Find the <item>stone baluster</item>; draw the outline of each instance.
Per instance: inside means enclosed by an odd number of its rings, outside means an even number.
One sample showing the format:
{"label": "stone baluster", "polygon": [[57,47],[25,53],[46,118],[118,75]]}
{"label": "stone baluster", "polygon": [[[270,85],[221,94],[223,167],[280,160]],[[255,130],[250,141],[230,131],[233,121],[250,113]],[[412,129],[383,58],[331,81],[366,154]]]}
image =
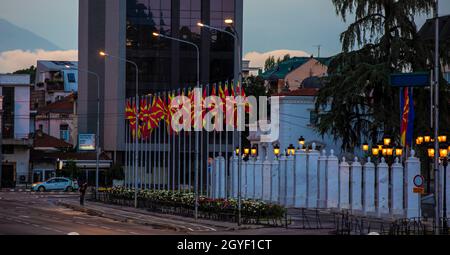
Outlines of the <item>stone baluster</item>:
{"label": "stone baluster", "polygon": [[395,162],[392,166],[391,180],[392,186],[391,198],[392,204],[392,208],[391,212],[394,216],[398,216],[401,218],[405,217],[404,216],[404,205],[403,201],[404,193],[404,180],[403,175],[404,175],[403,171],[404,171],[402,164],[400,164],[399,160],[400,159],[396,157]]}
{"label": "stone baluster", "polygon": [[339,167],[339,195],[340,193],[339,200],[339,208],[342,209],[350,209],[350,191],[349,193],[350,187],[350,166],[346,161],[345,157],[343,157],[342,161]]}
{"label": "stone baluster", "polygon": [[280,179],[280,194],[279,192],[280,200],[280,204],[285,205],[286,207],[287,197],[287,174],[286,176],[287,168],[287,158],[285,154],[283,154],[280,159],[279,161],[280,163],[280,169],[279,173]]}
{"label": "stone baluster", "polygon": [[375,199],[375,167],[374,163],[371,162],[371,158],[369,157],[367,162],[364,166],[364,173],[363,194],[363,209],[365,214],[369,216],[373,216],[376,214]]}
{"label": "stone baluster", "polygon": [[326,152],[324,149],[318,159],[318,175],[319,173],[318,180],[318,203],[317,207],[320,208],[326,208],[326,194],[327,190],[326,183],[327,178],[326,174],[327,164],[327,159]]}
{"label": "stone baluster", "polygon": [[301,149],[297,151],[296,150],[295,163],[295,199],[295,207],[298,208],[306,208],[307,206],[307,177],[308,179],[307,172],[307,155],[305,151]]}
{"label": "stone baluster", "polygon": [[271,189],[270,196],[272,203],[280,203],[280,161],[277,159],[275,159],[271,164]]}
{"label": "stone baluster", "polygon": [[362,179],[362,166],[357,157],[355,157],[354,161],[351,166],[351,204],[352,212],[355,214],[361,214],[362,212]]}
{"label": "stone baluster", "polygon": [[263,189],[263,197],[263,201],[269,202],[271,201],[272,181],[272,165],[270,161],[266,160],[265,159],[262,163],[262,169]]}
{"label": "stone baluster", "polygon": [[286,168],[286,206],[289,207],[294,207],[295,203],[295,156],[291,155],[287,157]]}
{"label": "stone baluster", "polygon": [[308,153],[307,162],[308,186],[307,200],[307,204],[308,208],[317,208],[318,204],[318,190],[319,182],[318,163],[318,159],[320,155],[320,154],[316,149],[316,145],[317,144],[313,143],[312,148],[312,150]]}
{"label": "stone baluster", "polygon": [[327,161],[327,208],[332,209],[337,209],[339,206],[339,164],[338,159],[334,154],[334,150],[331,150],[331,153]]}
{"label": "stone baluster", "polygon": [[377,194],[377,202],[378,216],[381,217],[387,217],[389,213],[389,167],[386,162],[384,158],[382,158],[380,163],[377,168],[377,187],[378,185]]}
{"label": "stone baluster", "polygon": [[251,199],[254,199],[255,197],[255,161],[252,159],[251,159],[247,161],[247,197]]}
{"label": "stone baluster", "polygon": [[408,158],[405,163],[406,167],[405,175],[406,185],[406,192],[405,196],[406,204],[406,218],[415,218],[421,216],[420,209],[420,195],[413,192],[414,186],[415,188],[413,181],[415,176],[420,175],[421,168],[419,159],[415,157],[415,152],[413,149],[411,152],[411,157]]}
{"label": "stone baluster", "polygon": [[258,200],[262,200],[263,198],[263,191],[264,187],[263,182],[263,163],[259,157],[258,157],[255,162],[254,164],[255,174],[255,181],[254,185],[255,189],[254,198]]}
{"label": "stone baluster", "polygon": [[241,158],[241,195],[242,198],[248,198],[247,188],[248,184],[247,175],[248,177],[248,163]]}
{"label": "stone baluster", "polygon": [[232,198],[237,198],[238,196],[238,188],[239,184],[238,177],[238,166],[239,158],[235,153],[231,160],[232,161],[231,164],[232,186],[232,190],[231,194]]}

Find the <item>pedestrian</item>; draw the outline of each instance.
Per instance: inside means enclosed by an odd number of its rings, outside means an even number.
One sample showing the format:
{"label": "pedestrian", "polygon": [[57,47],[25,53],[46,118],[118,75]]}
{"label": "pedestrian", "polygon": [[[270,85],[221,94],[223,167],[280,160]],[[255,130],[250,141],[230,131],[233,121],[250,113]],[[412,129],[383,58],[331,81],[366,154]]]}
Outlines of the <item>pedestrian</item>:
{"label": "pedestrian", "polygon": [[81,185],[79,190],[80,194],[80,205],[83,206],[84,206],[84,202],[85,196],[87,189],[87,183],[85,182],[84,181],[82,185]]}

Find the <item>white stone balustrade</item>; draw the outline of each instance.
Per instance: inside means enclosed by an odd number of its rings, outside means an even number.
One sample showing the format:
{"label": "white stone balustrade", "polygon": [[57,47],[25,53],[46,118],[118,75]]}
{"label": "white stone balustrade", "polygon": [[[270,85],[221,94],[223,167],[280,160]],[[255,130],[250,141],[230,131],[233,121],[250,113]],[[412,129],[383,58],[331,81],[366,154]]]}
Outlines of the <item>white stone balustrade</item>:
{"label": "white stone balustrade", "polygon": [[[241,194],[243,199],[256,199],[284,205],[290,208],[304,208],[313,209],[317,208],[335,210],[349,210],[353,213],[384,218],[411,218],[420,216],[420,200],[419,195],[413,192],[413,178],[420,173],[420,162],[415,156],[415,151],[410,152],[412,156],[402,164],[397,158],[392,165],[387,164],[385,159],[375,160],[367,158],[363,164],[357,157],[349,163],[343,157],[340,163],[333,151],[320,153],[314,150],[308,151],[300,149],[294,155],[288,156],[284,155],[273,160],[257,158],[245,161],[236,157],[231,158],[230,172],[237,176],[238,159],[242,161],[241,180]],[[214,197],[223,198],[226,194],[224,185],[225,173],[224,159],[220,157],[215,160],[212,187]],[[237,197],[237,180],[232,178],[231,197]],[[450,187],[446,198],[450,201]],[[450,186],[449,180],[446,186]]]}

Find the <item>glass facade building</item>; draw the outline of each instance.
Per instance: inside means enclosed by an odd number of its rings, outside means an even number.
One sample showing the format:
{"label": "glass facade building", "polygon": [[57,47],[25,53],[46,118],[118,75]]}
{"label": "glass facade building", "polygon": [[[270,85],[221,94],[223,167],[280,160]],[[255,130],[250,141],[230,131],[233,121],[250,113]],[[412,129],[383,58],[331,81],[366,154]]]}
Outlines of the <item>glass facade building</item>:
{"label": "glass facade building", "polygon": [[[154,32],[192,42],[198,45],[201,50],[201,83],[210,83],[229,80],[233,79],[234,65],[234,39],[228,35],[199,28],[196,23],[200,22],[224,29],[229,29],[223,21],[228,18],[235,19],[235,0],[171,0],[126,0],[126,54],[127,58],[136,62],[140,68],[140,94],[146,94],[168,89],[173,89],[196,84],[197,71],[196,60],[196,51],[193,46],[163,38],[153,37],[152,33]],[[127,87],[126,92],[127,98],[135,95],[135,71],[133,67],[128,65],[126,75]]]}
{"label": "glass facade building", "polygon": [[230,35],[199,28],[196,23],[200,22],[223,29],[231,29],[223,20],[230,18],[236,21],[234,25],[242,39],[243,0],[83,0],[79,0],[79,68],[97,73],[101,81],[99,96],[95,87],[97,83],[95,77],[84,72],[79,72],[78,105],[78,129],[80,134],[96,134],[96,99],[100,97],[100,146],[114,158],[120,160],[125,149],[125,99],[135,96],[136,82],[134,66],[112,58],[99,57],[99,51],[103,50],[111,55],[136,62],[139,68],[139,94],[144,95],[196,85],[197,75],[197,58],[196,49],[191,45],[153,36],[154,32],[195,43],[200,48],[200,80],[202,84],[209,84],[230,81],[237,76],[235,68],[238,63],[234,40]]}

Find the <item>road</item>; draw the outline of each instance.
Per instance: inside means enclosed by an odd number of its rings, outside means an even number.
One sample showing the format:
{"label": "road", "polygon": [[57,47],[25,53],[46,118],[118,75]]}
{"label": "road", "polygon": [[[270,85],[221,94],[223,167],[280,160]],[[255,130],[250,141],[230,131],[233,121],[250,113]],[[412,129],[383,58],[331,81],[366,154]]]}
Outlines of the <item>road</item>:
{"label": "road", "polygon": [[92,216],[88,214],[57,206],[55,202],[59,199],[77,195],[55,195],[47,194],[43,195],[35,193],[0,193],[0,235],[68,235],[69,233],[83,235],[159,235],[176,234],[176,232],[168,229],[155,229],[154,227],[116,221],[100,217]]}
{"label": "road", "polygon": [[[59,201],[70,201],[75,202],[78,198],[78,194],[58,193],[6,192],[0,192],[0,235],[67,235],[71,234],[86,235],[330,235],[331,229],[314,230],[275,228],[259,228],[228,231],[223,227],[219,227],[202,223],[196,224],[183,219],[175,219],[161,215],[147,215],[135,216],[150,222],[150,224],[143,224],[138,221],[124,221],[115,220],[105,217],[97,216],[75,210],[59,205]],[[118,210],[106,205],[99,204],[95,205],[112,214],[116,211],[120,211],[122,215],[139,215],[125,210]],[[173,230],[174,224],[180,231]]]}

